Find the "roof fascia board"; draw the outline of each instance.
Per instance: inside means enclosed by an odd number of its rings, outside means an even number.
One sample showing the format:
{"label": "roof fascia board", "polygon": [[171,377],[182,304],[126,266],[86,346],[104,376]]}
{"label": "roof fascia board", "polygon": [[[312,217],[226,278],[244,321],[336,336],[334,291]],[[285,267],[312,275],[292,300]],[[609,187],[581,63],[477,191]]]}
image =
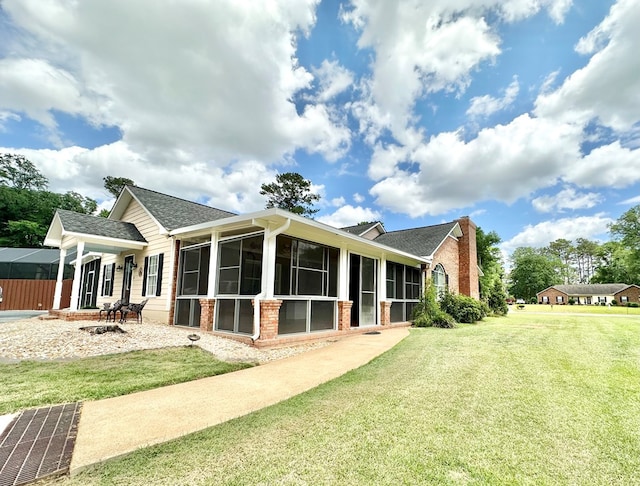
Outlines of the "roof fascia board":
{"label": "roof fascia board", "polygon": [[232,229],[244,227],[254,227],[256,222],[273,221],[274,217],[278,221],[289,219],[294,223],[308,228],[312,231],[318,231],[335,236],[347,242],[351,242],[360,247],[375,248],[377,253],[390,254],[424,263],[430,263],[431,259],[427,257],[411,254],[361,237],[333,227],[278,208],[271,208],[266,210],[230,217],[177,229],[168,233],[172,236],[179,236],[191,234],[204,234],[225,229]]}
{"label": "roof fascia board", "polygon": [[134,249],[144,249],[149,243],[110,237],[96,236],[96,235],[73,232],[63,232],[63,239],[72,239],[76,241],[83,241],[87,243],[100,244],[104,244],[108,246],[122,246],[123,248]]}
{"label": "roof fascia board", "polygon": [[[130,191],[128,186],[126,186],[118,198],[109,216],[110,219],[114,219],[120,221],[126,210],[130,204],[131,200],[135,200],[143,209],[148,216],[155,224],[158,228],[159,234],[169,234],[168,229],[163,226],[153,215],[143,203]],[[128,194],[127,201],[121,203],[121,200],[124,200],[125,192]]]}
{"label": "roof fascia board", "polygon": [[451,237],[459,241],[459,238],[463,236],[459,223],[456,222],[454,226],[445,237],[434,250],[432,254],[427,256],[428,258],[433,259],[434,256],[443,244],[445,240],[449,237]]}

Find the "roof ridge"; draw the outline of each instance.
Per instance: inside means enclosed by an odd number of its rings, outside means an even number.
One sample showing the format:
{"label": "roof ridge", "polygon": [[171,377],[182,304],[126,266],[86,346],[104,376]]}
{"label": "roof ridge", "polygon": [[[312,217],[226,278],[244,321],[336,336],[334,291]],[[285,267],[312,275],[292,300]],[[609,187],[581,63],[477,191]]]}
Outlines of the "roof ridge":
{"label": "roof ridge", "polygon": [[156,194],[163,197],[166,197],[182,201],[183,202],[200,206],[207,209],[213,209],[231,214],[232,215],[238,215],[235,213],[222,209],[205,204],[183,198],[169,194],[164,193],[151,189],[135,185],[127,185],[124,187],[131,188],[140,189],[144,191]]}
{"label": "roof ridge", "polygon": [[452,222],[441,223],[432,225],[428,225],[411,228],[402,229],[398,230],[386,231],[385,235],[386,234],[398,233],[417,230],[419,229],[430,228],[434,228],[440,226],[444,226],[454,224],[458,222],[456,221],[450,221]]}

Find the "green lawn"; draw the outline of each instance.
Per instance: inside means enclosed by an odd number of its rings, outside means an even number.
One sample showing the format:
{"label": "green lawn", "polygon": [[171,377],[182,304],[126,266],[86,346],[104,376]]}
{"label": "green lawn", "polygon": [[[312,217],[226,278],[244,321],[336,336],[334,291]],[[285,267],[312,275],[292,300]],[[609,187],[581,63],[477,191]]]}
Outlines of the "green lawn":
{"label": "green lawn", "polygon": [[196,347],[178,347],[109,355],[66,362],[44,362],[26,361],[13,364],[0,364],[0,415],[14,412],[22,409],[85,400],[106,398],[234,371],[251,365],[225,363],[214,358],[211,354]]}
{"label": "green lawn", "polygon": [[512,312],[539,312],[565,314],[569,313],[586,314],[624,315],[635,316],[640,316],[640,307],[612,306],[588,305],[566,305],[534,304],[525,304],[523,309],[519,307],[523,305],[513,304],[508,307]]}
{"label": "green lawn", "polygon": [[623,317],[516,314],[454,329],[416,329],[397,347],[366,365],[320,387],[266,409],[166,444],[142,450],[62,482],[66,484],[188,485],[373,484],[478,484],[621,485],[640,484],[640,319]]}

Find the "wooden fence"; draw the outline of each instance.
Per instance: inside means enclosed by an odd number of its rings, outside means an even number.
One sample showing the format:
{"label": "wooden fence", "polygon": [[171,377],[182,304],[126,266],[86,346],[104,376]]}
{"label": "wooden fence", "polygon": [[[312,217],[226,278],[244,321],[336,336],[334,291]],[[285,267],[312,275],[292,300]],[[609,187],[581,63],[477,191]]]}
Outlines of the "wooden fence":
{"label": "wooden fence", "polygon": [[[52,280],[2,279],[0,282],[0,286],[3,290],[3,300],[0,304],[0,310],[48,310],[53,307],[53,303],[56,281]],[[61,308],[68,308],[70,305],[72,279],[63,280],[61,303]]]}

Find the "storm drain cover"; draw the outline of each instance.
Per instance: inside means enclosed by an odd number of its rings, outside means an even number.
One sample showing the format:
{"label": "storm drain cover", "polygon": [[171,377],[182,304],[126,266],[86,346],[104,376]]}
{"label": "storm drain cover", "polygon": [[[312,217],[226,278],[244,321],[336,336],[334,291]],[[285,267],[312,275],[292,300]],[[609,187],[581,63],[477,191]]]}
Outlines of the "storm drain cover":
{"label": "storm drain cover", "polygon": [[77,430],[77,426],[80,414],[81,402],[56,406],[26,410],[17,415],[0,436],[0,486],[14,486],[23,485],[45,477],[67,473],[70,465]]}

